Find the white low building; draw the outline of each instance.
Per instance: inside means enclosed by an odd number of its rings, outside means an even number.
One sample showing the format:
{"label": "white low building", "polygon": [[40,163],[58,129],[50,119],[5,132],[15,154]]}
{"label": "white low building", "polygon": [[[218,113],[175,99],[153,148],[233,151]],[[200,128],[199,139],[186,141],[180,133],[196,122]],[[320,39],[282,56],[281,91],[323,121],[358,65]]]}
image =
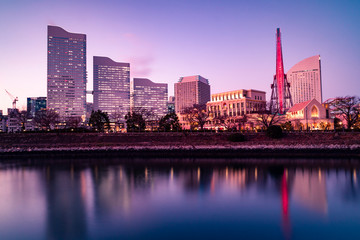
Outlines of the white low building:
{"label": "white low building", "polygon": [[329,117],[326,111],[327,111],[325,107],[315,99],[313,99],[308,101],[299,103],[290,108],[286,114],[287,116],[287,120],[290,121],[296,130],[303,130],[307,129],[314,130],[323,130],[333,128],[333,121]]}

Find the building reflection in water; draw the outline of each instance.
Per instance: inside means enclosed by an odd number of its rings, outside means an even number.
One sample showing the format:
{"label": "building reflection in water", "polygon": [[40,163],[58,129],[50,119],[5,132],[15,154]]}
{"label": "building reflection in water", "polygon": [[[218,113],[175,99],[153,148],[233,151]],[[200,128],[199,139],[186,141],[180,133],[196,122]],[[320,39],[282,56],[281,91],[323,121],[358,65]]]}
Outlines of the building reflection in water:
{"label": "building reflection in water", "polygon": [[87,219],[84,199],[82,195],[83,190],[81,178],[82,172],[73,170],[71,167],[70,171],[63,169],[52,170],[49,166],[46,171],[45,182],[45,190],[47,206],[46,221],[46,239],[83,239],[87,238]]}
{"label": "building reflection in water", "polygon": [[[209,204],[203,210],[212,211],[222,218],[228,217],[240,210],[237,214],[248,212],[250,206],[260,206],[264,212],[272,209],[266,209],[267,201],[275,201],[278,205],[274,207],[281,219],[274,219],[276,215],[272,214],[272,221],[277,221],[282,227],[281,231],[284,239],[290,239],[293,233],[292,228],[293,217],[296,213],[295,209],[306,209],[321,216],[327,216],[328,208],[328,188],[327,183],[331,185],[332,195],[345,201],[360,202],[360,191],[358,170],[353,169],[339,173],[326,171],[321,169],[309,169],[257,166],[252,167],[232,166],[217,167],[207,166],[148,166],[141,164],[137,165],[95,165],[81,168],[72,166],[62,167],[49,166],[24,172],[20,169],[0,170],[0,185],[7,181],[10,185],[4,186],[0,196],[0,208],[9,208],[4,213],[13,209],[15,205],[11,204],[11,200],[23,204],[29,196],[33,196],[32,189],[36,189],[38,208],[42,205],[44,210],[45,238],[50,239],[85,239],[91,237],[100,238],[106,236],[113,231],[132,231],[136,233],[140,227],[145,229],[162,220],[170,221],[181,221],[174,218],[181,216],[186,221],[197,215],[185,217],[186,213],[190,214],[195,209],[198,214],[205,213],[199,210],[205,204]],[[218,212],[218,202],[225,201],[222,212]],[[244,219],[238,223],[243,224],[248,220]],[[251,209],[257,214],[258,209]],[[229,210],[228,215],[222,216]],[[10,203],[3,200],[10,199]],[[0,217],[0,222],[5,220]]]}
{"label": "building reflection in water", "polygon": [[309,171],[304,171],[296,170],[295,175],[292,194],[292,198],[298,203],[310,210],[325,215],[327,214],[327,205],[326,182],[326,178],[323,176],[325,175],[321,169]]}

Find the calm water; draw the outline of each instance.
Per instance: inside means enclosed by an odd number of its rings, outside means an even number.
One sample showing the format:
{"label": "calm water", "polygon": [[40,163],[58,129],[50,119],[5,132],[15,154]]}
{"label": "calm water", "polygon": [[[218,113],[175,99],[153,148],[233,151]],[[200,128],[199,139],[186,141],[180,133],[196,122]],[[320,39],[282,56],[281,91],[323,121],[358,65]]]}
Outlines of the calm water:
{"label": "calm water", "polygon": [[34,166],[0,165],[0,239],[360,239],[360,194],[359,169],[350,167],[342,168],[262,166],[244,166],[233,164],[217,166],[210,164],[173,165],[169,164],[157,165],[141,163],[131,165],[120,163],[106,165],[102,162],[79,166],[69,163]]}

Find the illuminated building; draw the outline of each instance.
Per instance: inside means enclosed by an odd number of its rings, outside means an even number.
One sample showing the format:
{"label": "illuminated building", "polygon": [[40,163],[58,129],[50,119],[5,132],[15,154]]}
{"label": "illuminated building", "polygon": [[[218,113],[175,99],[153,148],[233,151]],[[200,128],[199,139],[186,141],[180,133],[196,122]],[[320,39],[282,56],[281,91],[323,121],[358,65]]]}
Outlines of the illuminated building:
{"label": "illuminated building", "polygon": [[292,122],[296,130],[304,130],[308,128],[313,130],[322,129],[320,130],[328,129],[332,128],[333,121],[328,118],[325,107],[321,104],[315,99],[313,99],[308,101],[295,104],[290,108],[286,114],[287,120]]}
{"label": "illuminated building", "polygon": [[322,91],[321,68],[320,55],[316,55],[305,59],[301,61],[292,67],[287,73],[287,78],[290,84],[290,91],[292,98],[294,104],[304,102],[315,98],[318,102],[322,103]]}
{"label": "illuminated building", "polygon": [[207,103],[207,108],[209,112],[213,114],[214,117],[223,116],[229,117],[242,116],[245,114],[249,114],[260,110],[264,108],[266,103],[266,93],[262,91],[252,89],[248,90],[243,89],[241,90],[232,91],[221,93],[211,95],[211,101]]}
{"label": "illuminated building", "polygon": [[59,27],[55,26],[48,26],[48,30],[47,75],[47,108],[56,110],[62,119],[69,117],[76,116],[85,117],[86,108],[86,84],[87,80],[86,67],[86,35],[84,34],[70,33]]}
{"label": "illuminated building", "polygon": [[38,97],[30,98],[31,97],[27,98],[27,111],[28,115],[32,117],[32,118],[36,116],[34,115],[39,111],[46,109],[46,97]]}
{"label": "illuminated building", "polygon": [[105,57],[94,56],[93,61],[94,67],[93,72],[94,70],[94,83],[93,81],[94,87],[94,102],[93,107],[95,111],[100,110],[108,113],[110,120],[115,119],[118,121],[120,120],[124,121],[124,117],[130,110],[130,64],[126,63],[116,62],[109,58]]}
{"label": "illuminated building", "polygon": [[151,114],[151,118],[154,120],[158,119],[167,114],[167,107],[168,89],[168,85],[164,83],[155,83],[145,78],[134,78],[132,85],[132,109],[141,109],[145,110]]}
{"label": "illuminated building", "polygon": [[235,123],[236,119],[240,118],[245,115],[255,113],[266,108],[266,92],[252,89],[248,90],[242,89],[240,90],[232,91],[214,94],[211,95],[211,100],[207,104],[207,110],[209,113],[209,126],[207,127],[212,127],[216,126],[218,121],[226,118]]}
{"label": "illuminated building", "polygon": [[210,99],[210,87],[208,79],[203,78],[199,75],[194,75],[196,76],[181,77],[179,81],[175,84],[175,109],[176,113],[181,113],[185,109],[189,107],[193,107],[194,104],[200,104],[198,105],[206,104]]}

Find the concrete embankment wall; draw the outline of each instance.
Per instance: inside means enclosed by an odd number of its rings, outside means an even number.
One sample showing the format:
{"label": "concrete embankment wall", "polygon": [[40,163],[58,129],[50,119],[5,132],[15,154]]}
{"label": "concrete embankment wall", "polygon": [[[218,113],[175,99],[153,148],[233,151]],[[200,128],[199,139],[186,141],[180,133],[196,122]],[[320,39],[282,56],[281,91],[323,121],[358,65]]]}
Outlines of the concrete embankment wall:
{"label": "concrete embankment wall", "polygon": [[32,133],[10,134],[0,134],[0,158],[4,159],[16,157],[30,157],[34,158],[49,157],[58,157],[85,158],[94,156],[131,158],[140,157],[154,157],[173,158],[177,157],[226,158],[247,158],[258,157],[262,158],[275,157],[291,158],[308,157],[324,158],[339,157],[360,158],[360,133],[336,133],[332,132],[294,133],[288,133],[281,139],[270,139],[264,133],[246,134],[246,142],[232,142],[228,140],[228,136],[233,133],[195,133],[130,133],[114,134],[92,133]]}
{"label": "concrete embankment wall", "polygon": [[245,134],[247,141],[236,143],[228,141],[228,136],[233,133],[203,133],[199,132],[189,133],[125,133],[115,134],[93,133],[29,133],[7,134],[0,134],[0,149],[15,147],[37,147],[82,146],[135,146],[174,145],[255,145],[263,144],[278,145],[288,145],[301,144],[305,145],[322,144],[330,144],[349,145],[360,144],[360,132],[339,133],[329,132],[295,133],[287,133],[282,139],[273,139],[269,138],[263,133]]}

